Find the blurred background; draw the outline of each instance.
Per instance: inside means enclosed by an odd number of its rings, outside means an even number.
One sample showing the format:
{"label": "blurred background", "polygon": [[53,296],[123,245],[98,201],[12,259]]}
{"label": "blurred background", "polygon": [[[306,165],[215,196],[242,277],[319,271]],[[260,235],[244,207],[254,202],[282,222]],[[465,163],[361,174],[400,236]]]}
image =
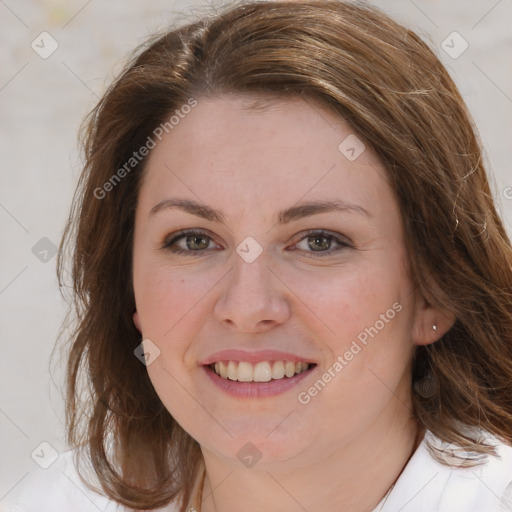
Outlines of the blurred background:
{"label": "blurred background", "polygon": [[[62,389],[63,373],[57,354],[50,373],[50,356],[67,307],[59,292],[55,272],[56,254],[82,164],[76,143],[79,124],[103,93],[129,53],[152,33],[178,21],[188,21],[201,13],[226,3],[221,1],[208,2],[160,0],[148,2],[141,0],[0,0],[0,113],[0,226],[3,242],[0,247],[0,320],[3,358],[0,367],[0,502],[29,472],[43,471],[65,448]],[[512,173],[510,169],[512,113],[512,0],[468,0],[464,2],[433,0],[388,0],[371,2],[420,34],[431,46],[447,67],[461,90],[481,135],[496,202],[512,235]]]}

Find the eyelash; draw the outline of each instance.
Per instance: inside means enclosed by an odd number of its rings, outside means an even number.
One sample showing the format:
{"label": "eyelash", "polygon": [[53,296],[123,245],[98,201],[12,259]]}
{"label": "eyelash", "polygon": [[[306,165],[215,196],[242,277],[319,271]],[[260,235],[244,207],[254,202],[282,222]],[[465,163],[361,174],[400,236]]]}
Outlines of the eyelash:
{"label": "eyelash", "polygon": [[[209,249],[199,250],[197,251],[180,249],[173,246],[177,241],[188,236],[203,236],[213,241],[212,237],[205,231],[198,229],[188,229],[177,232],[164,242],[162,249],[167,250],[178,255],[184,255],[188,257],[192,257],[199,256]],[[309,253],[308,257],[317,258],[321,258],[329,256],[343,249],[352,247],[352,245],[346,240],[324,230],[316,230],[307,230],[298,241],[298,243],[305,239],[315,236],[321,236],[325,237],[329,240],[337,243],[338,247],[333,250],[315,252],[313,251],[302,251]]]}

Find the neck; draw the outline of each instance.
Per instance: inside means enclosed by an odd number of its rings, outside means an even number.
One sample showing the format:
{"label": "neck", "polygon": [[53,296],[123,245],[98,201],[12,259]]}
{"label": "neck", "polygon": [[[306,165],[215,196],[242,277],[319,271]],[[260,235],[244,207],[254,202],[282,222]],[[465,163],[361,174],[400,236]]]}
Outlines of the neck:
{"label": "neck", "polygon": [[312,451],[305,459],[314,460],[312,464],[303,464],[303,458],[297,465],[291,464],[260,467],[240,468],[240,464],[231,463],[203,449],[206,473],[202,495],[202,503],[199,512],[239,512],[243,502],[243,512],[267,512],[271,510],[286,510],[292,512],[314,511],[333,512],[371,512],[394,484],[413,453],[421,441],[423,432],[419,432],[415,419],[402,417],[393,421],[384,432],[379,421],[338,449],[333,451],[326,457],[317,458]]}

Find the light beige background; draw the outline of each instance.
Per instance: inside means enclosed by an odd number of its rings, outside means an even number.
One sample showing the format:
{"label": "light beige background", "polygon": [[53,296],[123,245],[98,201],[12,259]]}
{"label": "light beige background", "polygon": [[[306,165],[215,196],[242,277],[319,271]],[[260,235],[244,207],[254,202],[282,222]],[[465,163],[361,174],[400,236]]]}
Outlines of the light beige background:
{"label": "light beige background", "polygon": [[[2,341],[0,365],[0,501],[28,472],[41,471],[30,455],[41,442],[48,442],[57,453],[65,449],[60,374],[57,367],[53,381],[49,373],[49,357],[66,308],[57,286],[52,244],[58,245],[80,169],[76,138],[80,121],[102,94],[124,56],[151,33],[176,19],[176,13],[204,3],[164,0],[145,1],[95,0],[0,0],[0,96],[1,112],[0,221],[2,240],[0,251],[0,320]],[[443,1],[439,0],[392,0],[375,3],[428,39],[456,80],[473,114],[487,151],[486,156],[492,174],[494,193],[511,234],[512,227],[512,175],[510,171],[512,108],[512,82],[510,57],[512,53],[512,0]],[[453,59],[442,48],[442,41],[456,30],[470,46],[460,57]],[[33,40],[41,46],[39,34],[46,30],[58,43],[58,49],[45,60],[30,47]]]}

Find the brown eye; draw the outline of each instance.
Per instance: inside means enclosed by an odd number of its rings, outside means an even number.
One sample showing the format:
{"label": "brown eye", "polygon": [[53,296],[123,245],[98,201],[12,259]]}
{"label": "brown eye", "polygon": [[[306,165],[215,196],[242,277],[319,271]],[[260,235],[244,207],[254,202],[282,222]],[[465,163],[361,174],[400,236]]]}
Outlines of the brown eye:
{"label": "brown eye", "polygon": [[209,247],[212,242],[212,238],[204,232],[195,230],[188,230],[186,231],[182,231],[169,237],[168,241],[165,242],[162,248],[176,254],[196,255],[199,253],[205,252]]}
{"label": "brown eye", "polygon": [[330,248],[334,238],[323,235],[313,235],[308,237],[308,246],[314,251],[322,251],[327,250]]}
{"label": "brown eye", "polygon": [[296,244],[295,245],[293,250],[297,249],[312,257],[320,257],[329,256],[344,249],[351,247],[351,244],[345,239],[339,236],[320,230],[314,230],[309,232]]}
{"label": "brown eye", "polygon": [[200,236],[194,235],[188,235],[183,238],[185,239],[187,248],[191,250],[199,250],[207,248],[209,244],[209,237],[201,235]]}

